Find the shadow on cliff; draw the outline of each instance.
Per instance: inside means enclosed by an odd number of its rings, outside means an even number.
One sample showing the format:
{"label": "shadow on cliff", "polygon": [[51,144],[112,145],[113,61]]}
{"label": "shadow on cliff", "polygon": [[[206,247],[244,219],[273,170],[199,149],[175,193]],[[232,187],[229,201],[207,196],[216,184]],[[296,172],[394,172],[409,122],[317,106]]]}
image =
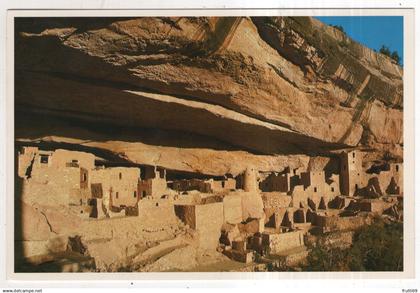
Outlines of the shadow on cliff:
{"label": "shadow on cliff", "polygon": [[170,131],[157,128],[148,128],[121,126],[109,123],[99,123],[90,122],[68,117],[59,117],[51,115],[45,115],[22,110],[15,111],[15,138],[35,140],[51,136],[79,139],[85,142],[91,141],[102,142],[110,141],[139,142],[149,145],[183,148],[201,148],[217,150],[235,151],[246,150],[246,148],[232,145],[214,138],[192,133],[173,130]]}
{"label": "shadow on cliff", "polygon": [[[131,142],[144,142],[151,145],[187,148],[204,148],[220,150],[242,150],[255,154],[306,154],[315,155],[325,153],[332,149],[343,148],[343,144],[326,142],[316,138],[290,130],[289,126],[269,121],[279,127],[263,126],[261,122],[268,122],[264,117],[256,117],[234,105],[230,97],[223,94],[209,93],[201,89],[191,92],[186,84],[167,84],[137,77],[120,66],[115,66],[97,57],[93,57],[76,49],[63,46],[58,38],[53,36],[44,36],[40,38],[17,38],[15,60],[16,71],[15,82],[16,133],[18,138],[36,138],[48,136],[60,136],[101,142],[112,140]],[[164,93],[174,95],[175,99],[157,98],[147,96],[151,92],[155,94]],[[198,106],[190,105],[187,100],[205,101]],[[37,112],[38,116],[30,118],[29,112]],[[105,24],[90,20],[97,26],[101,27]],[[241,117],[244,121],[237,119],[239,113],[248,117]],[[227,118],[223,113],[233,110]],[[141,91],[147,94],[135,94],[134,91]],[[71,24],[63,22],[63,28]],[[250,118],[260,120],[251,123]],[[38,28],[44,28],[42,24],[37,24]],[[226,109],[220,109],[215,105],[220,105]],[[110,24],[116,19],[108,19]],[[17,27],[23,31],[26,27]]]}
{"label": "shadow on cliff", "polygon": [[22,206],[23,202],[21,201],[23,190],[23,179],[19,177],[17,172],[18,168],[18,150],[16,147],[14,153],[15,157],[14,164],[15,168],[14,181],[15,182],[14,187],[14,248],[14,271],[18,272],[22,271],[22,267],[24,263],[23,259],[24,255],[23,238],[24,240],[23,229],[23,221]]}

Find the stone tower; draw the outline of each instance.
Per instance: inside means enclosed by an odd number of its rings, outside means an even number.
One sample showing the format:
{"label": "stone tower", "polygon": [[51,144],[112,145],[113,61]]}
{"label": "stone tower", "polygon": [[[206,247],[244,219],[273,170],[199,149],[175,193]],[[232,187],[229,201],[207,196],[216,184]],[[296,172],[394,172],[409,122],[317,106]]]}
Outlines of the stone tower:
{"label": "stone tower", "polygon": [[249,192],[254,192],[258,190],[257,173],[254,167],[249,167],[245,170],[243,178],[243,187],[244,191]]}
{"label": "stone tower", "polygon": [[340,155],[340,189],[342,194],[349,196],[354,196],[358,189],[362,188],[362,175],[363,177],[362,170],[362,153],[356,150],[348,152],[342,152]]}

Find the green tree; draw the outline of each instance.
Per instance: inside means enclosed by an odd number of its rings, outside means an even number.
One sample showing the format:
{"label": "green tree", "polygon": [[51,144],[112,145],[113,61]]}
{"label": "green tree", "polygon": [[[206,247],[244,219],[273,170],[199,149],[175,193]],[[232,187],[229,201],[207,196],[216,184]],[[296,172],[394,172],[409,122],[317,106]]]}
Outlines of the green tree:
{"label": "green tree", "polygon": [[345,33],[344,28],[340,25],[334,25],[331,27],[333,27],[338,30],[344,33]]}
{"label": "green tree", "polygon": [[352,247],[343,249],[334,247],[323,246],[318,243],[310,252],[307,259],[307,265],[304,269],[308,271],[399,271],[403,270],[403,223],[385,223],[382,219],[377,218],[372,225],[362,227],[355,232]]}
{"label": "green tree", "polygon": [[393,223],[387,224],[380,220],[376,220],[372,225],[363,227],[356,232],[354,236],[353,244],[350,250],[351,260],[349,266],[351,270],[358,271],[401,271],[403,268],[403,223]]}
{"label": "green tree", "polygon": [[351,269],[349,268],[350,258],[349,251],[345,249],[327,247],[323,246],[318,243],[317,246],[312,249],[308,256],[306,270],[309,271],[348,271]]}
{"label": "green tree", "polygon": [[389,57],[391,57],[391,52],[389,48],[387,46],[383,45],[382,45],[379,51],[380,53]]}
{"label": "green tree", "polygon": [[401,60],[401,59],[397,51],[393,51],[391,55],[391,58],[397,62],[399,65]]}
{"label": "green tree", "polygon": [[391,54],[391,50],[387,46],[383,45],[382,46],[379,51],[380,53],[389,57],[396,61],[399,65],[400,64],[401,58],[398,53],[397,51],[393,51]]}

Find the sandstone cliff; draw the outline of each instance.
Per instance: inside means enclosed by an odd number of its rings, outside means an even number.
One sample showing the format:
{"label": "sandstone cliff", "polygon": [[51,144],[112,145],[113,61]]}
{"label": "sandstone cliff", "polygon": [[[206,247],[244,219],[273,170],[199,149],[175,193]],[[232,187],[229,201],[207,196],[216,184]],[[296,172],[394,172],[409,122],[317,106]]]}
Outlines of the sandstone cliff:
{"label": "sandstone cliff", "polygon": [[262,170],[278,170],[288,165],[308,167],[309,155],[329,156],[333,150],[351,147],[360,147],[371,150],[371,159],[381,159],[385,156],[401,160],[403,147],[403,103],[402,68],[386,57],[358,44],[339,31],[309,17],[164,18],[23,18],[16,21],[15,67],[16,139],[33,142],[60,143],[110,152],[129,162],[161,165],[171,169],[217,175],[227,173],[238,174],[251,164]]}

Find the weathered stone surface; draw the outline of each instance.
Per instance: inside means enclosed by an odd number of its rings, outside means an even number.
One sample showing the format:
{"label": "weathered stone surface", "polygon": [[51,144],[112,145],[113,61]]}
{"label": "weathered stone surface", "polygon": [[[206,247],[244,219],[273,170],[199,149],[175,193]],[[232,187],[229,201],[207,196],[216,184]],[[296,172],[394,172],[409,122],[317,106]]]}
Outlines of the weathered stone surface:
{"label": "weathered stone surface", "polygon": [[45,217],[54,233],[63,235],[68,234],[72,234],[77,233],[78,228],[80,228],[81,223],[81,219],[75,214],[70,214],[67,210],[63,208],[64,209],[58,211],[52,208],[40,208],[42,213]]}
{"label": "weathered stone surface", "polygon": [[245,223],[239,225],[239,229],[244,232],[252,234],[265,232],[264,231],[265,218],[263,216],[262,218],[256,219],[247,219],[249,220]]}
{"label": "weathered stone surface", "polygon": [[187,225],[191,228],[197,231],[197,240],[198,248],[206,250],[215,250],[218,246],[224,219],[223,214],[223,202],[218,202],[214,203],[197,205],[175,205],[175,214]]}
{"label": "weathered stone surface", "polygon": [[264,217],[264,209],[263,202],[260,194],[258,193],[244,193],[241,195],[242,199],[242,217],[243,221],[245,221],[249,218],[259,219],[263,217]]}
{"label": "weathered stone surface", "polygon": [[15,239],[17,240],[40,241],[46,241],[51,237],[53,233],[47,221],[45,216],[38,210],[26,203],[19,201],[16,204],[16,214],[16,227],[20,230],[16,232]]}
{"label": "weathered stone surface", "polygon": [[56,253],[61,253],[66,251],[68,241],[67,237],[52,237],[51,239],[38,241],[39,240],[19,241],[16,243],[22,251],[22,255],[17,256],[19,257],[23,257],[32,262],[42,262],[47,261],[52,257],[50,256]]}
{"label": "weathered stone surface", "polygon": [[[263,169],[272,170],[282,168],[281,160],[275,155],[325,153],[338,147],[364,145],[378,149],[377,158],[386,152],[402,158],[402,69],[388,58],[367,49],[336,30],[308,17],[248,18],[186,18],[81,19],[46,20],[33,22],[30,18],[17,23],[16,66],[17,138],[62,141],[77,145],[86,145],[124,155],[129,161],[139,162],[143,159],[177,170],[194,171],[198,170],[219,175],[226,171],[241,172],[231,162],[254,160]],[[160,135],[137,137],[122,134],[130,127],[163,131]],[[29,127],[23,118],[30,111],[45,128]],[[201,146],[187,142],[179,137],[200,136]],[[70,125],[92,125],[91,130],[73,131]],[[50,118],[59,116],[62,123],[51,128]],[[107,132],[110,126],[120,129],[117,137],[115,131]],[[39,113],[47,118],[39,120]],[[62,122],[69,119],[75,123]],[[266,156],[255,156],[257,152]]]}
{"label": "weathered stone surface", "polygon": [[355,216],[343,217],[323,215],[316,215],[313,219],[312,224],[313,224],[322,228],[323,232],[338,231],[355,230],[358,228],[371,223],[372,219],[371,217]]}
{"label": "weathered stone surface", "polygon": [[225,196],[223,199],[224,222],[224,223],[233,224],[237,224],[241,222],[242,222],[242,198],[239,196],[232,195],[234,196]]}
{"label": "weathered stone surface", "polygon": [[226,245],[227,246],[231,246],[233,241],[236,240],[240,239],[240,232],[238,228],[238,225],[224,224],[222,227],[222,231],[220,239],[220,242]]}
{"label": "weathered stone surface", "polygon": [[270,253],[275,254],[280,254],[288,250],[303,246],[304,246],[303,233],[299,231],[293,231],[295,232],[290,232],[277,234],[263,233],[262,238],[262,244],[270,249]]}

